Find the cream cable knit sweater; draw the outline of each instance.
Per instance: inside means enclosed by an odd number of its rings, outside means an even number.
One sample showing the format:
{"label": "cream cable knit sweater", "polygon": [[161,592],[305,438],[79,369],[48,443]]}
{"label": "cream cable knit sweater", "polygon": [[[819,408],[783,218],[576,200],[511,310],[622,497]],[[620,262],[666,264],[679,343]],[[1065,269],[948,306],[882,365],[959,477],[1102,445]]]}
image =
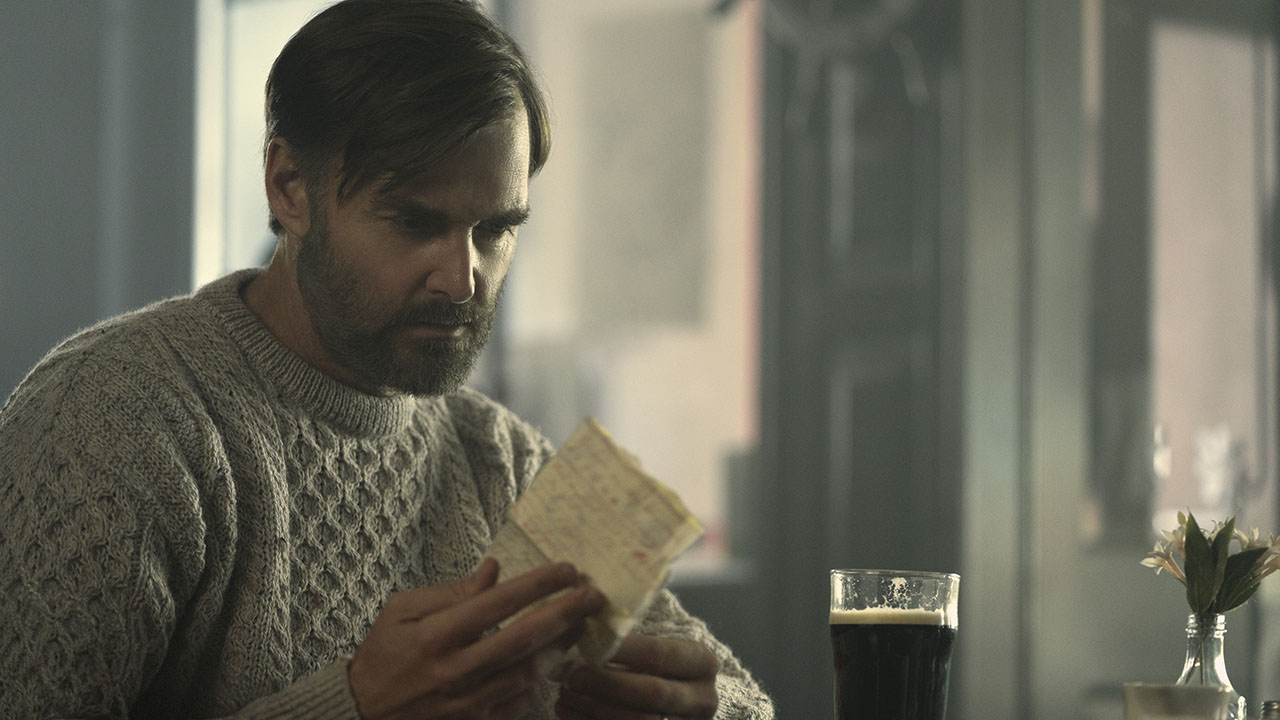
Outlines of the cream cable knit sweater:
{"label": "cream cable knit sweater", "polygon": [[[553,450],[539,433],[481,394],[467,390],[446,398],[372,397],[330,380],[283,347],[249,312],[238,293],[256,271],[242,271],[208,285],[192,296],[172,299],[85,330],[57,347],[33,370],[0,412],[0,715],[6,718],[123,717],[358,718],[346,679],[346,664],[388,596],[394,591],[457,580],[476,567],[511,504]],[[722,719],[772,719],[771,703],[729,651],[663,592],[641,631],[685,635],[708,645],[721,658]],[[551,718],[545,707],[529,718]]]}

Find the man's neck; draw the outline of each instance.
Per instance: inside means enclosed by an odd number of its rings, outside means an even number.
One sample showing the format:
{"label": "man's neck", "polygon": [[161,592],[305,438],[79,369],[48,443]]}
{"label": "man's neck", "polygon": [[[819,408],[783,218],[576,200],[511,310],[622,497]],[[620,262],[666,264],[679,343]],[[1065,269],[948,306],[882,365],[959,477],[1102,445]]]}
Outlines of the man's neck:
{"label": "man's neck", "polygon": [[278,340],[306,362],[332,378],[366,392],[370,392],[346,369],[334,361],[319,339],[313,328],[299,290],[293,261],[282,246],[278,246],[268,267],[242,290],[242,298],[248,308]]}

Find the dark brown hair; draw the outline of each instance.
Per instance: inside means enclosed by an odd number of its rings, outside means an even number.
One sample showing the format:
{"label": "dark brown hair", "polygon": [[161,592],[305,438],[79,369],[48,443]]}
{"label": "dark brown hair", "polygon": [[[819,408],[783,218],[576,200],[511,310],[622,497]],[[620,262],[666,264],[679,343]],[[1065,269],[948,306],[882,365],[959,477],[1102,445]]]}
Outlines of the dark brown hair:
{"label": "dark brown hair", "polygon": [[[343,0],[313,17],[289,40],[273,65],[266,84],[266,139],[282,138],[290,145],[310,191],[327,191],[320,179],[335,169],[339,202],[376,180],[382,184],[381,191],[391,192],[420,176],[477,130],[503,119],[522,106],[527,114],[530,134],[530,177],[544,165],[550,149],[549,112],[533,71],[516,42],[471,0]],[[279,236],[284,231],[273,215],[270,228]]]}

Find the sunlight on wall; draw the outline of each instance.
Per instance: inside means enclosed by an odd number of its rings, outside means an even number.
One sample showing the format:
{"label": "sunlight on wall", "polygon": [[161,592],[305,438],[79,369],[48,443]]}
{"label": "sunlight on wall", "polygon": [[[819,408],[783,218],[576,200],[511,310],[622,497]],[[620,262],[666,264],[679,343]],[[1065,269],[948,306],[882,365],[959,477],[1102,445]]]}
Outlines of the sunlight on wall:
{"label": "sunlight on wall", "polygon": [[1260,75],[1267,75],[1254,59],[1273,56],[1270,47],[1259,56],[1252,37],[1171,22],[1155,26],[1152,67],[1152,370],[1153,420],[1163,428],[1171,462],[1158,498],[1155,528],[1173,527],[1177,510],[1190,508],[1203,518],[1240,515],[1242,524],[1269,526],[1270,512],[1258,517],[1248,507],[1259,500],[1265,480],[1274,477],[1275,384],[1271,379],[1275,340],[1267,286],[1269,253],[1261,252],[1259,218],[1266,215],[1262,206],[1274,193],[1274,178],[1262,178],[1275,154],[1259,151],[1262,140],[1272,134],[1264,118],[1274,118],[1274,108],[1258,113]]}
{"label": "sunlight on wall", "polygon": [[698,0],[636,0],[583,3],[572,0],[521,0],[512,23],[547,84],[555,120],[553,151],[547,167],[530,188],[534,218],[522,237],[508,292],[510,392],[511,406],[559,443],[586,413],[597,416],[650,473],[673,487],[708,529],[702,557],[723,560],[733,549],[732,501],[745,494],[756,440],[756,369],[759,290],[756,95],[758,89],[757,6],[747,3],[726,16],[714,15]]}
{"label": "sunlight on wall", "polygon": [[201,284],[231,270],[265,264],[275,240],[267,225],[268,211],[263,187],[262,164],[264,85],[273,61],[293,33],[319,10],[331,4],[333,0],[202,0],[201,9],[198,145],[196,284]]}
{"label": "sunlight on wall", "polygon": [[216,278],[222,272],[221,259],[224,244],[222,188],[225,170],[225,134],[224,112],[226,100],[226,73],[223,61],[225,50],[225,0],[198,0],[197,15],[195,163],[193,229],[194,246],[192,276],[192,288],[198,287]]}

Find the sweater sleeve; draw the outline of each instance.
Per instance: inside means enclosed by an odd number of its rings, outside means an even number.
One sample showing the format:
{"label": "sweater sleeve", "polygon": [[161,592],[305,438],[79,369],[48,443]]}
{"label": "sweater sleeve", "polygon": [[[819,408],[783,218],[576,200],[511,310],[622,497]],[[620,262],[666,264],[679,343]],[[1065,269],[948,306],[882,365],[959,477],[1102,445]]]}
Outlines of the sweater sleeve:
{"label": "sweater sleeve", "polygon": [[728,647],[714,637],[703,621],[690,615],[670,591],[664,589],[656,596],[643,622],[634,631],[644,635],[685,637],[701,644],[715,654],[720,664],[716,687],[719,698],[719,707],[716,720],[771,720],[775,717],[772,701]]}
{"label": "sweater sleeve", "polygon": [[[201,651],[176,645],[174,632],[196,614],[218,609],[189,605],[205,588],[211,506],[227,500],[202,494],[197,477],[217,472],[216,455],[185,400],[166,390],[157,379],[88,354],[43,364],[28,377],[0,412],[0,679],[0,718],[182,717],[190,699],[185,690],[200,683]],[[237,718],[357,719],[343,661],[244,707]]]}
{"label": "sweater sleeve", "polygon": [[0,618],[0,708],[6,717],[85,716],[123,717],[162,663],[183,590],[192,584],[192,561],[198,562],[199,513],[187,515],[194,545],[187,547],[170,544],[155,519],[154,499],[138,492],[137,478],[159,471],[173,457],[159,446],[158,433],[134,426],[137,408],[114,406],[113,382],[99,375],[97,365],[80,359],[40,366],[13,395],[0,418]]}

